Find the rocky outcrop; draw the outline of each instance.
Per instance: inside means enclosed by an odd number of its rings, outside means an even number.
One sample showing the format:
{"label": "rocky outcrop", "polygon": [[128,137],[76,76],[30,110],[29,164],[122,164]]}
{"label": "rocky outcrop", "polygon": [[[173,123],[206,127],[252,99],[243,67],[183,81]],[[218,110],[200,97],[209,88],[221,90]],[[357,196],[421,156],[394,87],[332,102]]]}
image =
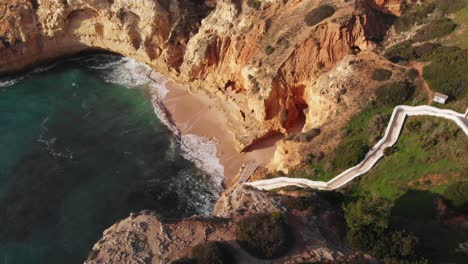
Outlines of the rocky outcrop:
{"label": "rocky outcrop", "polygon": [[[154,213],[147,211],[135,214],[113,225],[104,232],[103,236],[94,246],[85,263],[89,264],[106,263],[169,263],[173,260],[182,258],[191,257],[191,247],[209,241],[224,241],[229,245],[234,263],[297,263],[310,262],[333,263],[339,262],[348,263],[364,263],[362,255],[352,252],[343,245],[343,217],[337,206],[329,204],[317,194],[304,198],[267,194],[257,191],[240,187],[237,191],[238,195],[233,204],[242,206],[218,213],[223,217],[194,217],[179,221],[161,221]],[[295,238],[292,248],[286,255],[274,260],[264,260],[256,258],[247,253],[236,241],[236,227],[235,223],[239,218],[249,214],[262,213],[269,213],[273,211],[283,211],[287,222]],[[274,201],[275,206],[256,204],[255,202],[265,198],[269,201]],[[286,211],[287,205],[298,204],[298,209],[291,208]],[[247,208],[258,207],[255,212]]]}
{"label": "rocky outcrop", "polygon": [[[188,84],[192,89],[221,98],[228,121],[227,125],[234,137],[240,151],[275,133],[288,133],[302,124],[305,118],[304,109],[310,106],[305,98],[311,85],[319,75],[330,69],[345,56],[374,48],[374,41],[381,39],[389,27],[382,7],[389,7],[389,1],[376,1],[380,6],[369,0],[344,1],[340,0],[312,1],[295,0],[283,1],[249,1],[237,0],[202,1],[184,0],[112,0],[105,1],[83,0],[24,0],[14,1],[0,0],[0,73],[16,71],[38,62],[88,49],[103,49],[123,54],[149,64],[156,70],[182,83]],[[307,25],[305,18],[309,12],[324,4],[332,5],[336,10],[332,16],[312,26]]]}

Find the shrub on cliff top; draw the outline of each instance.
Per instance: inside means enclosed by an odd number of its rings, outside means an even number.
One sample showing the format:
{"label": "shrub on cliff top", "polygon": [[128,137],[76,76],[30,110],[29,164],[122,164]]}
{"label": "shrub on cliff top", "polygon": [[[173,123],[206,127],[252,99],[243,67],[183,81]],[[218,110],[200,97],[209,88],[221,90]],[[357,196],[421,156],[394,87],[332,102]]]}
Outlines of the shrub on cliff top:
{"label": "shrub on cliff top", "polygon": [[405,41],[398,44],[392,46],[387,49],[385,53],[385,57],[392,61],[392,62],[407,61],[414,58],[416,56],[415,53],[414,49],[411,44],[411,41]]}
{"label": "shrub on cliff top", "polygon": [[335,13],[335,9],[333,6],[329,5],[321,5],[308,13],[305,18],[305,21],[308,26],[313,26],[319,23],[325,19],[331,16]]}
{"label": "shrub on cliff top", "polygon": [[364,142],[360,140],[356,139],[356,140],[347,141],[339,146],[336,151],[333,163],[334,167],[339,168],[346,168],[350,166],[353,166],[359,163],[365,156],[369,150],[369,146]]}
{"label": "shrub on cliff top", "polygon": [[248,6],[252,8],[256,8],[254,9],[259,10],[262,4],[261,1],[257,0],[248,0],[247,3]]}
{"label": "shrub on cliff top", "polygon": [[251,254],[260,258],[271,259],[283,255],[289,248],[291,240],[288,228],[281,213],[273,213],[271,214],[260,214],[251,216],[244,218],[237,222],[237,240],[242,247]]}
{"label": "shrub on cliff top", "polygon": [[456,182],[452,184],[448,187],[444,193],[444,195],[450,202],[455,208],[465,210],[465,212],[468,208],[468,181],[463,181],[465,182]]}
{"label": "shrub on cliff top", "polygon": [[192,249],[192,256],[196,261],[197,264],[203,264],[207,263],[212,264],[228,264],[233,263],[233,259],[229,252],[229,247],[225,242],[215,241],[210,241],[205,243],[196,245]]}
{"label": "shrub on cliff top", "polygon": [[275,50],[275,48],[269,45],[265,48],[265,53],[268,55],[272,54]]}
{"label": "shrub on cliff top", "polygon": [[413,95],[415,88],[413,85],[407,82],[397,81],[399,82],[394,82],[382,85],[376,89],[376,100],[377,105],[382,106],[388,106],[392,107],[397,105],[402,104],[406,101]]}
{"label": "shrub on cliff top", "polygon": [[169,263],[171,264],[195,264],[197,263],[195,259],[187,258],[183,258],[175,260],[174,260]]}
{"label": "shrub on cliff top", "polygon": [[411,27],[416,24],[420,24],[424,23],[427,19],[429,14],[433,13],[436,7],[433,3],[425,3],[421,5],[414,5],[409,9],[404,12],[401,16],[396,19],[394,24],[395,28],[398,33],[408,30]]}
{"label": "shrub on cliff top", "polygon": [[424,67],[423,74],[424,79],[427,81],[432,90],[445,94],[456,100],[464,98],[467,90],[465,88],[468,83],[468,74],[466,74],[468,67],[468,50],[464,50],[456,47],[445,47],[441,46],[433,50],[431,53],[427,54],[421,58],[422,60],[433,61],[428,66]]}
{"label": "shrub on cliff top", "polygon": [[392,75],[392,72],[388,70],[384,69],[376,69],[372,74],[372,79],[376,81],[385,81],[390,79]]}
{"label": "shrub on cliff top", "polygon": [[406,75],[409,80],[413,81],[419,76],[419,72],[415,69],[411,69],[407,71]]}
{"label": "shrub on cliff top", "polygon": [[449,34],[454,30],[457,25],[451,20],[447,18],[441,18],[443,19],[439,19],[432,21],[424,27],[417,32],[413,38],[415,42],[416,41],[420,42],[429,40],[442,37]]}

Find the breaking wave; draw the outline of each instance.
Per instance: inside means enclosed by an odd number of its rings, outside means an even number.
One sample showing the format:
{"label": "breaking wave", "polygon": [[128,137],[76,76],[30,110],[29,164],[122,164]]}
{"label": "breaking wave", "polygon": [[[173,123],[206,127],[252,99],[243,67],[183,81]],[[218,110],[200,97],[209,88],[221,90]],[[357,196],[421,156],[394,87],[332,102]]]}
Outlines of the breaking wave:
{"label": "breaking wave", "polygon": [[55,67],[58,63],[57,62],[55,63],[51,63],[36,67],[24,73],[11,76],[7,76],[3,77],[0,78],[0,88],[6,88],[14,85],[18,83],[24,79],[32,74],[42,73]]}
{"label": "breaking wave", "polygon": [[[131,88],[147,87],[150,93],[154,110],[159,119],[167,128],[171,130],[178,140],[184,158],[194,163],[198,168],[211,176],[211,180],[216,184],[217,194],[220,190],[224,176],[224,168],[217,157],[217,142],[194,134],[181,134],[164,105],[163,101],[169,91],[166,85],[169,81],[168,79],[153,70],[147,65],[129,58],[117,57],[113,55],[99,55],[99,57],[91,57],[86,59],[86,66],[93,69],[99,69],[104,79],[108,82],[124,85]],[[165,156],[170,156],[174,153],[169,153]],[[107,59],[106,56],[114,56]],[[174,152],[173,147],[169,151]]]}

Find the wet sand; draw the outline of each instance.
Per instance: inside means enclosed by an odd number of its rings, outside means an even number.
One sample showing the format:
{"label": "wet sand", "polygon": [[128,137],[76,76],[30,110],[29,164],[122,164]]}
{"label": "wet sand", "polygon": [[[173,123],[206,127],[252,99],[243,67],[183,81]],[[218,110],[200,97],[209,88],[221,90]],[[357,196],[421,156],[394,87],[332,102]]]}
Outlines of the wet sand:
{"label": "wet sand", "polygon": [[224,168],[224,181],[227,186],[238,172],[242,165],[249,161],[254,161],[260,165],[266,165],[272,158],[276,147],[274,142],[267,142],[254,150],[246,153],[240,153],[235,149],[233,137],[225,128],[225,118],[221,110],[214,107],[216,99],[211,99],[206,96],[190,93],[187,88],[173,82],[168,82],[166,86],[169,92],[164,99],[163,103],[171,115],[171,117],[182,134],[193,134],[214,140],[217,144],[217,156]]}

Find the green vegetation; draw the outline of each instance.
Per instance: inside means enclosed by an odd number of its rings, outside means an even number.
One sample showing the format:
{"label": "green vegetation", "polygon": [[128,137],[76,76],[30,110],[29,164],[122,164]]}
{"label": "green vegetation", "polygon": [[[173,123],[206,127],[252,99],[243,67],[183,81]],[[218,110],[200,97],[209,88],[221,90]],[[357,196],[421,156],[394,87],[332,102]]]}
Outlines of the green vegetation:
{"label": "green vegetation", "polygon": [[171,264],[197,264],[196,260],[195,259],[187,258],[183,258],[175,260],[174,260],[169,263]]}
{"label": "green vegetation", "polygon": [[468,4],[468,0],[456,0],[458,1],[450,0],[436,0],[434,2],[437,9],[439,11],[443,14],[450,14],[456,12],[461,9],[465,8]]}
{"label": "green vegetation", "polygon": [[376,69],[372,74],[372,79],[376,81],[386,81],[390,79],[392,75],[392,72],[388,70],[384,69]]}
{"label": "green vegetation", "polygon": [[400,16],[396,19],[394,24],[395,28],[398,33],[403,32],[409,30],[412,26],[427,23],[432,19],[431,14],[436,14],[436,13],[444,15],[456,12],[466,6],[468,2],[467,0],[454,1],[452,0],[434,0],[430,1],[426,1],[420,5],[413,5]]}
{"label": "green vegetation", "polygon": [[345,217],[348,229],[347,231],[346,240],[349,246],[354,249],[364,253],[368,253],[379,258],[384,259],[386,263],[403,263],[400,261],[411,261],[411,263],[424,263],[425,260],[418,256],[417,249],[419,239],[414,234],[401,230],[396,230],[390,227],[390,221],[391,203],[384,199],[368,195],[361,197],[356,201],[349,203],[344,207]]}
{"label": "green vegetation", "polygon": [[272,54],[275,50],[275,48],[269,45],[265,48],[265,53],[268,55]]}
{"label": "green vegetation", "polygon": [[415,5],[411,8],[405,12],[398,18],[396,19],[394,24],[395,28],[398,33],[405,31],[409,29],[414,25],[421,24],[425,23],[428,18],[428,15],[435,11],[436,6],[432,3],[426,3],[421,5]]}
{"label": "green vegetation", "polygon": [[385,53],[385,57],[393,62],[408,61],[416,57],[414,48],[412,46],[412,42],[410,41],[406,41],[399,43],[388,48]]}
{"label": "green vegetation", "polygon": [[464,111],[466,106],[463,102],[466,102],[468,95],[466,87],[468,83],[468,74],[466,70],[468,67],[468,50],[455,47],[442,46],[438,44],[430,43],[425,43],[416,47],[412,47],[411,43],[407,41],[396,45],[387,49],[385,56],[392,61],[397,62],[402,60],[406,61],[411,60],[428,61],[432,62],[423,68],[423,77],[428,83],[432,90],[438,92],[449,95],[451,102],[445,107],[450,107],[459,111]]}
{"label": "green vegetation", "polygon": [[308,13],[305,18],[305,21],[308,26],[314,26],[327,18],[331,16],[335,13],[335,9],[333,6],[329,5],[321,5]]}
{"label": "green vegetation", "polygon": [[446,47],[442,46],[432,50],[432,52],[421,58],[433,62],[424,68],[423,77],[428,83],[432,90],[446,94],[455,100],[459,99],[466,102],[466,97],[467,93],[465,88],[468,84],[468,73],[466,69],[468,69],[468,50],[463,50],[456,47]]}
{"label": "green vegetation", "polygon": [[444,193],[444,195],[449,202],[456,208],[460,209],[463,211],[468,212],[468,181],[458,181],[460,182],[455,182],[448,186]]}
{"label": "green vegetation", "polygon": [[243,248],[256,257],[269,259],[278,257],[285,253],[291,245],[291,237],[287,226],[281,213],[273,213],[271,214],[260,214],[247,217],[240,220],[237,224],[237,240]]}
{"label": "green vegetation", "polygon": [[262,2],[258,0],[248,0],[247,3],[248,6],[252,8],[256,8],[254,9],[259,10],[261,8]]}
{"label": "green vegetation", "polygon": [[467,49],[468,47],[468,34],[464,33],[466,29],[467,26],[468,28],[468,6],[467,4],[464,8],[458,11],[454,14],[452,19],[456,24],[460,25],[454,32],[454,33],[444,40],[443,41],[444,45],[456,46],[463,49]]}
{"label": "green vegetation", "polygon": [[447,177],[468,177],[466,174],[468,167],[464,159],[468,154],[468,150],[464,147],[468,144],[468,139],[457,125],[448,120],[424,117],[410,117],[406,123],[399,139],[395,146],[399,150],[392,155],[384,158],[368,173],[363,178],[353,189],[356,194],[368,191],[376,195],[390,199],[400,196],[410,188],[420,188],[427,189],[436,193],[442,194],[448,185],[445,181],[439,182],[426,182],[423,180],[417,180],[431,174],[441,174]]}
{"label": "green vegetation", "polygon": [[202,244],[195,245],[192,249],[192,256],[196,261],[196,263],[201,264],[209,263],[212,264],[226,264],[233,263],[233,257],[229,252],[228,246],[225,242],[213,241],[209,241],[211,242],[206,242]]}
{"label": "green vegetation", "polygon": [[385,156],[390,156],[394,154],[398,151],[398,147],[392,146],[393,147],[389,147],[385,148],[383,152]]}
{"label": "green vegetation", "polygon": [[433,20],[428,24],[418,31],[414,37],[413,38],[414,41],[419,42],[426,41],[445,36],[449,34],[454,30],[457,25],[451,20],[447,18],[443,18],[441,19]]}
{"label": "green vegetation", "polygon": [[419,72],[415,69],[410,69],[406,74],[408,79],[412,81],[413,81],[419,76]]}
{"label": "green vegetation", "polygon": [[406,101],[414,94],[415,88],[413,84],[406,82],[398,81],[400,82],[394,82],[382,85],[376,89],[376,104],[379,106],[394,106],[402,104]]}
{"label": "green vegetation", "polygon": [[368,144],[363,141],[359,139],[354,139],[356,140],[347,141],[342,144],[337,148],[336,152],[340,154],[335,157],[333,162],[333,166],[342,168],[345,167],[350,167],[355,165],[359,163],[363,159],[370,148]]}

